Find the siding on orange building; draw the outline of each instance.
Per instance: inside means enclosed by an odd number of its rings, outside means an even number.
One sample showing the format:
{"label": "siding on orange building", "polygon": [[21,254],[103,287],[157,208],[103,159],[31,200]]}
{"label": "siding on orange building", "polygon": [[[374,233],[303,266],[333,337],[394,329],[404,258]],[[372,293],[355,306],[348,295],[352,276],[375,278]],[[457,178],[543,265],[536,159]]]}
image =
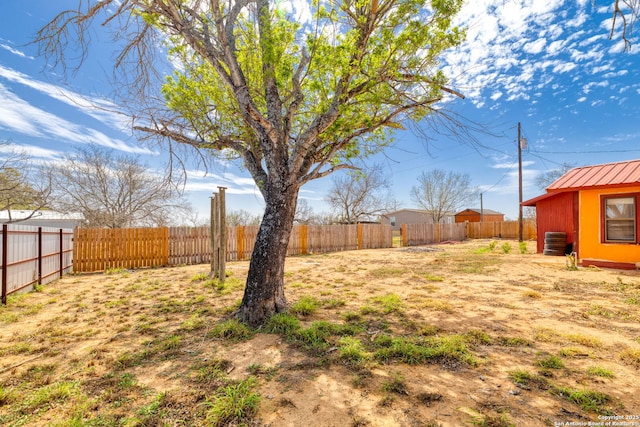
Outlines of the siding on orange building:
{"label": "siding on orange building", "polygon": [[[619,188],[586,190],[580,191],[580,235],[581,247],[579,255],[584,265],[626,264],[630,268],[635,268],[635,264],[640,262],[640,244],[601,242],[601,196],[606,195],[633,193],[640,193],[640,185]],[[640,199],[635,201],[640,204]]]}

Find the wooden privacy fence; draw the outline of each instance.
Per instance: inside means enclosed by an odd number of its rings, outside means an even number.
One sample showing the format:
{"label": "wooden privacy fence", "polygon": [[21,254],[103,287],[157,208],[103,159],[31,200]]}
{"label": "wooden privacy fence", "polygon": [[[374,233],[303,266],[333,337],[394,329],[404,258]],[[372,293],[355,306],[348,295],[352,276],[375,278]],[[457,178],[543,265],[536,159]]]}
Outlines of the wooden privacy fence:
{"label": "wooden privacy fence", "polygon": [[170,227],[168,230],[168,265],[199,264],[210,263],[211,250],[210,227],[206,227]]}
{"label": "wooden privacy fence", "polygon": [[[471,222],[448,224],[404,224],[401,226],[402,246],[412,246],[443,242],[449,240],[461,241],[467,239],[492,238],[519,239],[519,225],[518,221],[506,221],[504,222]],[[523,240],[536,239],[536,225],[535,221],[528,220],[523,222]]]}
{"label": "wooden privacy fence", "polygon": [[[109,268],[129,268],[206,263],[210,261],[211,253],[210,227],[185,227],[130,229],[76,229],[74,253],[74,271],[79,272],[103,271]],[[324,253],[348,250],[383,248],[392,247],[392,229],[390,225],[378,224],[355,224],[353,225],[298,225],[293,228],[289,241],[287,255],[298,255]],[[258,230],[258,226],[227,227],[227,260],[246,260],[250,258]]]}
{"label": "wooden privacy fence", "polygon": [[464,223],[455,223],[451,224],[404,224],[401,226],[402,246],[415,246],[441,242],[450,240],[459,241],[465,240],[466,236],[466,228]]}
{"label": "wooden privacy fence", "polygon": [[[519,239],[519,221],[505,221],[503,222],[466,222],[466,230],[467,238],[473,239],[484,238],[494,238]],[[536,239],[537,233],[536,222],[531,220],[523,221],[523,240],[527,240]]]}
{"label": "wooden privacy fence", "polygon": [[[287,249],[287,256],[326,253],[350,250],[384,248],[392,247],[393,233],[391,226],[382,224],[350,224],[346,225],[298,225],[293,227]],[[237,226],[235,227],[227,227],[227,260],[248,260],[251,255],[258,231],[259,226]]]}
{"label": "wooden privacy fence", "polygon": [[10,224],[3,224],[0,249],[1,287],[1,302],[6,305],[6,296],[37,284],[44,284],[56,279],[71,271],[72,262],[72,244],[73,230]]}
{"label": "wooden privacy fence", "polygon": [[[174,265],[209,263],[211,258],[211,247],[210,226],[198,227],[145,228],[131,229],[76,229],[73,255],[74,271],[79,272],[103,271],[109,268],[133,268]],[[381,224],[353,224],[349,225],[298,225],[293,228],[288,245],[287,255],[297,255],[325,253],[349,250],[383,248],[392,247],[392,226]],[[402,246],[412,246],[436,243],[450,240],[461,241],[467,238],[518,238],[518,221],[498,222],[441,224],[402,224]],[[259,226],[228,226],[226,230],[226,260],[248,260],[251,255]],[[536,239],[535,221],[524,221],[523,239]]]}
{"label": "wooden privacy fence", "polygon": [[159,228],[96,229],[75,228],[73,266],[75,272],[84,272],[103,271],[110,268],[134,268],[160,266],[169,266],[169,229],[165,227]]}
{"label": "wooden privacy fence", "polygon": [[[287,249],[287,256],[326,253],[349,250],[383,248],[392,247],[393,232],[391,226],[380,224],[352,224],[348,225],[298,225],[293,227]],[[169,257],[171,265],[186,263],[208,262],[210,254],[209,235],[209,227],[187,228],[177,227],[170,229],[169,237],[170,253]],[[227,231],[227,260],[246,260],[250,258],[259,228],[258,226],[228,226]],[[185,233],[190,236],[187,243],[183,242]]]}

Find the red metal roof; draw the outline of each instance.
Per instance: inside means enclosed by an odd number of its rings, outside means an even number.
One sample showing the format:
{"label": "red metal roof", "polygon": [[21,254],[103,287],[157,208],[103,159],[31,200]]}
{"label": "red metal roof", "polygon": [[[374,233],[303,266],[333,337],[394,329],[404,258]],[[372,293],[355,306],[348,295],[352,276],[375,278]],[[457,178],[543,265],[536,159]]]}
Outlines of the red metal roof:
{"label": "red metal roof", "polygon": [[557,193],[546,193],[528,200],[522,202],[522,206],[533,207],[535,207],[537,203],[538,202],[554,196],[558,196],[558,194],[562,194],[559,192],[555,192]]}
{"label": "red metal roof", "polygon": [[629,161],[582,167],[572,169],[551,184],[547,189],[548,192],[567,191],[567,190],[607,186],[614,186],[640,184],[640,160]]}

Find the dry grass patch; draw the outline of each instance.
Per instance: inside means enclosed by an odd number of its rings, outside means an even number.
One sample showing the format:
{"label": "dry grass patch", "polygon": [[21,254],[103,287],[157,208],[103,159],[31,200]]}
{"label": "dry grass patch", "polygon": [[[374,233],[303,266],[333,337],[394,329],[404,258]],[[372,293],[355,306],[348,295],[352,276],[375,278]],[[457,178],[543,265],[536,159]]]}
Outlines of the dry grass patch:
{"label": "dry grass patch", "polygon": [[628,350],[621,351],[618,356],[624,363],[640,369],[640,350],[636,349],[626,349]]}

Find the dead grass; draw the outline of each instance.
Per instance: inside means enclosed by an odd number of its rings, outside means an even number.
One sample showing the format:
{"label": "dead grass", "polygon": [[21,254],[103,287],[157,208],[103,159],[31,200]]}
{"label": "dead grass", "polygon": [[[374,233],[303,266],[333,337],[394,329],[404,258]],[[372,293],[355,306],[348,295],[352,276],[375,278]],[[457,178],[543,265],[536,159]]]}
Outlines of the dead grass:
{"label": "dead grass", "polygon": [[127,271],[115,269],[104,274],[66,277],[35,292],[10,298],[8,307],[0,307],[0,425],[33,426],[270,425],[274,426],[325,425],[413,426],[532,425],[596,421],[599,414],[640,414],[636,380],[640,363],[638,291],[640,287],[639,273],[589,269],[567,270],[564,258],[535,255],[532,242],[526,251],[516,242],[477,241],[439,246],[437,251],[391,249],[288,258],[285,275],[287,296],[292,304],[290,313],[274,317],[263,330],[251,330],[228,317],[238,307],[248,263],[230,263],[230,278],[224,283],[208,279],[206,266]]}

